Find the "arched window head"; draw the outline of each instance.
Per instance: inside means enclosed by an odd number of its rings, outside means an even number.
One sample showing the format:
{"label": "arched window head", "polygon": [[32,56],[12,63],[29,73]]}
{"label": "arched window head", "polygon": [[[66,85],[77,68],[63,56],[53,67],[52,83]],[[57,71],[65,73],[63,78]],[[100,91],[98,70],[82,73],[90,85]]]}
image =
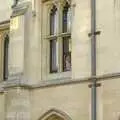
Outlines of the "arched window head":
{"label": "arched window head", "polygon": [[71,26],[71,10],[70,5],[67,1],[66,3],[63,10],[63,32],[65,33],[66,32],[70,32]]}
{"label": "arched window head", "polygon": [[4,80],[8,79],[8,55],[9,41],[9,37],[10,36],[6,35],[4,41],[4,62],[3,66],[4,64],[3,69],[3,78]]}
{"label": "arched window head", "polygon": [[54,114],[50,116],[45,120],[65,120],[63,118],[55,114]]}
{"label": "arched window head", "polygon": [[55,109],[52,109],[48,111],[41,116],[39,120],[71,120],[71,118],[65,113],[59,110]]}
{"label": "arched window head", "polygon": [[50,35],[55,35],[57,31],[57,9],[55,5],[54,4],[50,12]]}

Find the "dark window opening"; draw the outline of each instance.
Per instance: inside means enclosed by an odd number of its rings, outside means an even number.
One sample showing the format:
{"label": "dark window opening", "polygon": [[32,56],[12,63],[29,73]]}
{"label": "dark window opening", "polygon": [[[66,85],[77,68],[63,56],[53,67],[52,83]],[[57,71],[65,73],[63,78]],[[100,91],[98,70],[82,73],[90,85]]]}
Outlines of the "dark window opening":
{"label": "dark window opening", "polygon": [[50,40],[50,73],[54,73],[58,71],[57,62],[57,40]]}
{"label": "dark window opening", "polygon": [[66,71],[71,71],[71,48],[70,37],[64,37],[63,40],[63,69],[64,73]]}
{"label": "dark window opening", "polygon": [[4,80],[8,79],[8,56],[9,42],[9,37],[8,34],[5,38],[4,43],[4,62],[3,66],[4,64],[3,69],[3,78]]}

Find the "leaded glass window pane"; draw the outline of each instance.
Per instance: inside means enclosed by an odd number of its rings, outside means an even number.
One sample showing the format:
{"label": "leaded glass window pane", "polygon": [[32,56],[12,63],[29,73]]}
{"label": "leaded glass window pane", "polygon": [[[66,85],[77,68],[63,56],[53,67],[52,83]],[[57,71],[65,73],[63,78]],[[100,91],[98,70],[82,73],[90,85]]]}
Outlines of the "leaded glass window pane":
{"label": "leaded glass window pane", "polygon": [[64,37],[63,40],[63,71],[70,71],[71,69],[71,38],[69,37]]}
{"label": "leaded glass window pane", "polygon": [[58,45],[57,40],[50,40],[50,71],[51,73],[59,71],[58,70]]}

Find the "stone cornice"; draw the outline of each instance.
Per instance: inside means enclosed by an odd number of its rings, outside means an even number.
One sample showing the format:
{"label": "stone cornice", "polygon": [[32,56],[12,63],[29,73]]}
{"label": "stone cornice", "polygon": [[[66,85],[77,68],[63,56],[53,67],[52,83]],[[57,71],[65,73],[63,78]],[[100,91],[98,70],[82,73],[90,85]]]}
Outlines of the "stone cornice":
{"label": "stone cornice", "polygon": [[27,2],[23,4],[20,4],[14,7],[13,10],[11,17],[13,17],[25,14],[31,3],[32,2]]}
{"label": "stone cornice", "polygon": [[57,80],[52,80],[40,81],[40,83],[38,84],[29,84],[27,80],[26,82],[25,80],[21,78],[21,79],[12,80],[4,81],[0,83],[0,93],[3,93],[6,89],[11,88],[20,87],[26,89],[36,89],[50,87],[60,86],[74,84],[72,85],[77,84],[82,84],[87,83],[89,88],[89,83],[91,83],[91,81],[96,79],[97,82],[100,82],[106,80],[116,79],[120,78],[120,73],[109,73],[111,74],[107,74],[96,76],[88,77],[79,79],[75,79],[65,78]]}
{"label": "stone cornice", "polygon": [[0,31],[2,31],[9,28],[10,26],[10,20],[8,20],[0,22]]}

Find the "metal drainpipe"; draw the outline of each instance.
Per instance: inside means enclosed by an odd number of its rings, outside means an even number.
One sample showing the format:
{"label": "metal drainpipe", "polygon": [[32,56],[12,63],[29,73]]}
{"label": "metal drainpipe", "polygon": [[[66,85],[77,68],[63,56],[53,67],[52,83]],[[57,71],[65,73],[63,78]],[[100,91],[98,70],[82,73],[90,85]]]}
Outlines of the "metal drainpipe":
{"label": "metal drainpipe", "polygon": [[[92,76],[96,76],[96,0],[91,0],[91,74]],[[96,110],[96,79],[94,79],[92,80],[91,93],[91,120],[96,120],[96,115],[97,117],[96,113],[97,115]]]}

